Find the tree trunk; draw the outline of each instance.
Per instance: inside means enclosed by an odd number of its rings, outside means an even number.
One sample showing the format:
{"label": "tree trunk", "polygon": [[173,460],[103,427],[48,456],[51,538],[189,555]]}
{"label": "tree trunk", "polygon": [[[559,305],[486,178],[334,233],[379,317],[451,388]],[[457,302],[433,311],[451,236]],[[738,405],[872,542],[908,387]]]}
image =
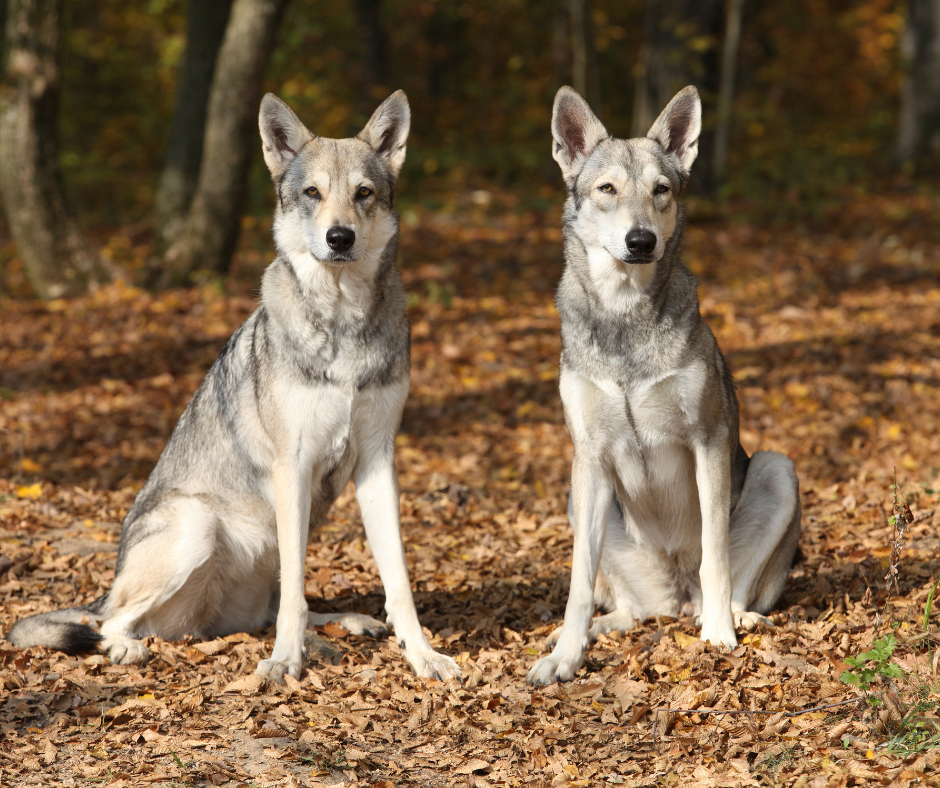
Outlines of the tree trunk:
{"label": "tree trunk", "polygon": [[167,252],[163,284],[182,284],[189,280],[193,273],[200,270],[223,273],[228,269],[237,241],[249,164],[257,133],[257,116],[263,73],[286,0],[234,0],[218,59],[210,93],[202,158],[197,186],[185,224],[178,238]]}
{"label": "tree trunk", "polygon": [[554,0],[552,51],[552,59],[555,78],[555,89],[570,83],[569,54],[569,43],[568,0]]}
{"label": "tree trunk", "polygon": [[702,97],[704,113],[699,158],[695,170],[708,189],[712,184],[711,168],[713,152],[715,96],[718,92],[719,72],[719,54],[723,16],[723,0],[646,0],[644,15],[644,42],[641,53],[635,93],[632,132],[633,136],[645,136],[657,116],[679,90],[689,84],[696,85]]}
{"label": "tree trunk", "polygon": [[7,0],[0,0],[0,63],[5,63],[5,60],[8,43],[6,40],[6,28],[8,16],[8,4]]}
{"label": "tree trunk", "polygon": [[365,89],[363,98],[368,108],[368,115],[371,116],[374,102],[385,98],[388,91],[387,78],[386,37],[381,18],[382,0],[357,0],[357,11],[362,47],[362,62],[364,70]]}
{"label": "tree trunk", "polygon": [[357,76],[360,83],[354,102],[355,111],[350,120],[349,135],[353,136],[360,130],[371,115],[377,103],[382,101],[391,91],[389,87],[387,53],[387,36],[382,20],[382,0],[356,0],[357,28],[359,47],[358,65],[359,69]]}
{"label": "tree trunk", "polygon": [[572,79],[572,87],[599,110],[600,96],[599,73],[592,15],[592,0],[568,0],[571,35],[572,63],[571,69]]}
{"label": "tree trunk", "polygon": [[589,100],[587,94],[588,90],[587,67],[588,58],[587,54],[588,44],[586,40],[586,26],[585,21],[587,0],[569,0],[569,10],[571,21],[572,51],[572,87],[585,98]]}
{"label": "tree trunk", "polygon": [[904,164],[931,163],[935,166],[940,162],[940,0],[907,0],[908,15],[903,45],[908,67],[903,87],[897,153],[898,159]]}
{"label": "tree trunk", "polygon": [[80,294],[111,278],[100,257],[91,250],[67,207],[57,155],[56,125],[58,101],[61,0],[9,0],[7,8],[5,77],[6,91],[0,102],[0,185],[10,229],[29,282],[41,298],[53,298]]}
{"label": "tree trunk", "polygon": [[165,162],[155,199],[157,246],[161,253],[168,249],[181,233],[197,180],[201,163],[208,101],[217,59],[233,0],[190,0],[187,15],[186,46],[178,77],[175,108]]}
{"label": "tree trunk", "polygon": [[724,178],[730,137],[731,115],[733,99],[737,56],[740,39],[742,15],[744,0],[729,0],[728,6],[724,40],[722,48],[722,58],[713,161],[713,172],[716,180],[720,182]]}
{"label": "tree trunk", "polygon": [[[428,70],[427,75],[428,93],[433,100],[442,99],[459,92],[454,89],[459,77],[459,71],[466,45],[466,21],[456,13],[455,3],[444,0],[438,0],[434,6],[434,11],[429,20],[425,33],[429,48]],[[486,57],[478,52],[478,62],[485,73]]]}

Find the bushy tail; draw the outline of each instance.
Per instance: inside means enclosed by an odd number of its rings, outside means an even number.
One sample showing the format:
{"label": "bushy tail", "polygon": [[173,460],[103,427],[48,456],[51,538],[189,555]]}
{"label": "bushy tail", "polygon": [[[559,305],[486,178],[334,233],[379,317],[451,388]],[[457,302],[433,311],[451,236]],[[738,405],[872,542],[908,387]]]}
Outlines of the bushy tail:
{"label": "bushy tail", "polygon": [[44,646],[66,652],[82,652],[95,650],[103,638],[101,634],[90,625],[82,622],[90,617],[99,617],[107,599],[106,595],[85,606],[34,615],[18,621],[7,633],[6,639],[17,647]]}

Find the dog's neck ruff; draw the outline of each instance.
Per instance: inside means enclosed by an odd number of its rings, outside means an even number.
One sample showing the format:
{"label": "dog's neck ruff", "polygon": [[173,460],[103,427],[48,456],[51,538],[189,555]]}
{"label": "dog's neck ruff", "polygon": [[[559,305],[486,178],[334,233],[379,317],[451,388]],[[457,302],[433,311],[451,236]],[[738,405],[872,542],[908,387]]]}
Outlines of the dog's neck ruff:
{"label": "dog's neck ruff", "polygon": [[275,323],[295,337],[306,337],[318,347],[327,337],[350,332],[358,333],[371,321],[376,320],[376,310],[384,311],[383,305],[400,295],[403,306],[400,284],[395,285],[396,273],[397,237],[393,238],[380,249],[369,250],[361,259],[338,268],[316,260],[308,253],[287,255],[282,253],[267,269],[262,282],[261,303]]}
{"label": "dog's neck ruff", "polygon": [[[635,271],[624,271],[627,265],[607,255],[608,291],[598,286],[592,273],[591,253],[570,226],[565,226],[566,267],[555,301],[561,318],[563,365],[594,381],[656,380],[673,369],[698,319],[695,279],[679,260],[682,227],[680,223],[666,244],[663,256],[656,262],[643,267],[651,271],[648,282],[637,283]],[[633,282],[628,284],[627,276],[634,276]],[[671,352],[663,354],[666,346]]]}

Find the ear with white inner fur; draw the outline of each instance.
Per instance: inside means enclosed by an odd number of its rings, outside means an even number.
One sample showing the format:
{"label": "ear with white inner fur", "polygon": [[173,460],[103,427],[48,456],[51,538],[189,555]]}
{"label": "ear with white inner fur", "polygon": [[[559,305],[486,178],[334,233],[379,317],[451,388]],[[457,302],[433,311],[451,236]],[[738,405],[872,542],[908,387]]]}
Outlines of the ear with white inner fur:
{"label": "ear with white inner fur", "polygon": [[282,174],[303,146],[316,137],[304,125],[290,107],[275,95],[268,93],[263,98],[259,114],[259,125],[263,146],[264,159],[272,175],[276,179]]}
{"label": "ear with white inner fur", "polygon": [[559,89],[555,97],[552,121],[553,149],[553,158],[558,162],[567,185],[570,187],[599,142],[609,137],[608,132],[594,114],[585,100],[572,88],[565,86]]}
{"label": "ear with white inner fur", "polygon": [[676,94],[654,123],[646,136],[659,142],[666,152],[676,156],[683,172],[687,176],[698,153],[698,142],[701,129],[701,102],[695,86],[687,86]]}
{"label": "ear with white inner fur", "polygon": [[410,128],[410,108],[404,91],[398,90],[383,102],[374,113],[362,131],[357,135],[357,139],[364,141],[380,156],[386,159],[394,176],[397,177],[405,160],[407,139]]}

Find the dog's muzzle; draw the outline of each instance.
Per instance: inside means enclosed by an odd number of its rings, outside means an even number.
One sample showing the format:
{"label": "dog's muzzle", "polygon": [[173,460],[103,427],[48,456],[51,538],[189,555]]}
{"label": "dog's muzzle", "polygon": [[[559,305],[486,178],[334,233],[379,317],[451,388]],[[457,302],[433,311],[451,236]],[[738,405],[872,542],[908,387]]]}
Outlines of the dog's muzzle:
{"label": "dog's muzzle", "polygon": [[632,264],[647,264],[653,262],[653,254],[655,250],[657,242],[657,238],[655,234],[648,230],[641,229],[639,230],[635,229],[628,232],[626,236],[626,244],[628,255],[624,262]]}
{"label": "dog's muzzle", "polygon": [[344,255],[354,245],[356,238],[355,231],[350,228],[337,226],[329,229],[326,234],[326,242],[329,248],[334,252]]}
{"label": "dog's muzzle", "polygon": [[356,255],[352,252],[356,241],[356,232],[351,228],[339,226],[334,226],[326,231],[325,237],[328,253],[325,257],[318,256],[311,246],[311,254],[327,264],[340,265],[356,260]]}

